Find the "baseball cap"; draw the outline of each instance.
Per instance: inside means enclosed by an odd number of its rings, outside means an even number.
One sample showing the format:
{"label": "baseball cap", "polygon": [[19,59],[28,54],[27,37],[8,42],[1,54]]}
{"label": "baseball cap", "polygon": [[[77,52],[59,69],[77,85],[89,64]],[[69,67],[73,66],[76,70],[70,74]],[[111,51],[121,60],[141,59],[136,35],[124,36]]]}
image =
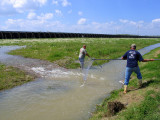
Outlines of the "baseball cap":
{"label": "baseball cap", "polygon": [[132,48],[136,48],[136,44],[132,44],[131,47]]}

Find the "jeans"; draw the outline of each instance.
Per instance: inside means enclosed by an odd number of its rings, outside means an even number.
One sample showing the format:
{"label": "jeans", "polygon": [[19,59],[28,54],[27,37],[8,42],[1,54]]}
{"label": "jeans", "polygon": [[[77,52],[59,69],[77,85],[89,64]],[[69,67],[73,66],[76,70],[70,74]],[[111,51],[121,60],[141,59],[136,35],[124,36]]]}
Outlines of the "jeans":
{"label": "jeans", "polygon": [[80,63],[82,70],[84,66],[84,59],[83,58],[79,58]]}
{"label": "jeans", "polygon": [[132,73],[133,72],[135,72],[137,74],[137,78],[141,80],[142,79],[142,75],[141,75],[139,67],[129,68],[131,67],[126,67],[125,76],[125,80],[124,85],[128,85],[129,84],[129,80]]}

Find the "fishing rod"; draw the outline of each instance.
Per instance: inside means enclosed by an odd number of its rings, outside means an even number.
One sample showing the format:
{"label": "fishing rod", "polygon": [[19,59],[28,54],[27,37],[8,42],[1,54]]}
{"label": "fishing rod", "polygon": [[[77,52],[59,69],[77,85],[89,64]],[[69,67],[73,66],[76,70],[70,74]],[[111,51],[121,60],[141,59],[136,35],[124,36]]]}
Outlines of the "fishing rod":
{"label": "fishing rod", "polygon": [[124,60],[122,59],[97,59],[93,58],[92,60]]}
{"label": "fishing rod", "polygon": [[[97,59],[93,58],[92,60],[125,60],[123,59]],[[153,59],[153,61],[159,61],[160,59]]]}
{"label": "fishing rod", "polygon": [[[92,60],[101,68],[103,67],[95,61],[98,60],[128,60],[126,59],[96,59],[94,58],[88,57],[92,59],[90,60]],[[160,61],[160,59],[153,59],[153,61]]]}
{"label": "fishing rod", "polygon": [[155,61],[159,61],[160,59],[152,59]]}

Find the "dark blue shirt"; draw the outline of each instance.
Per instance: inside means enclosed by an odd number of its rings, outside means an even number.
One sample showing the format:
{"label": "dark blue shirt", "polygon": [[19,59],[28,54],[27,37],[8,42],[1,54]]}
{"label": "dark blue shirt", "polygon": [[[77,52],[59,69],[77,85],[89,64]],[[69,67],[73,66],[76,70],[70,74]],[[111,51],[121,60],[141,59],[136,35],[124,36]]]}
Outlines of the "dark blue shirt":
{"label": "dark blue shirt", "polygon": [[142,56],[138,51],[134,50],[130,50],[126,52],[123,56],[124,59],[127,59],[127,67],[134,68],[132,67],[137,67],[138,65],[138,60],[140,62],[144,60]]}

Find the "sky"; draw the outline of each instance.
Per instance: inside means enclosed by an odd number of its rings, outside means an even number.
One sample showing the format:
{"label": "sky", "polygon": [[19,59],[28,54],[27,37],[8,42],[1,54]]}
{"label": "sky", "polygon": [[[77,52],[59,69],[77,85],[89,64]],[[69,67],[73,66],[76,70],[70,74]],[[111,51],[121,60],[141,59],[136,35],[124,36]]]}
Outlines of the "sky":
{"label": "sky", "polygon": [[0,0],[0,31],[21,31],[54,32],[63,32],[86,33],[90,33],[111,34],[123,34],[146,35],[160,35],[160,0]]}

